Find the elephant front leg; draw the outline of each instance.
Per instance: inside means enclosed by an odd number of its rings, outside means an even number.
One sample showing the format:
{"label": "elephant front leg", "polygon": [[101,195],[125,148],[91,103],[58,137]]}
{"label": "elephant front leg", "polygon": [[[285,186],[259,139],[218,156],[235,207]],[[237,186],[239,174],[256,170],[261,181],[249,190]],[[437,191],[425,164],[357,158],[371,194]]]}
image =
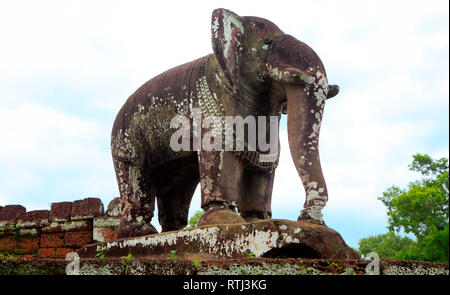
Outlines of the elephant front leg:
{"label": "elephant front leg", "polygon": [[218,224],[241,223],[246,221],[236,212],[237,204],[240,198],[239,189],[240,181],[242,174],[243,166],[239,159],[231,152],[225,151],[200,151],[198,155],[199,159],[199,166],[201,190],[201,207],[205,212],[202,216],[198,224],[200,226],[214,224]]}

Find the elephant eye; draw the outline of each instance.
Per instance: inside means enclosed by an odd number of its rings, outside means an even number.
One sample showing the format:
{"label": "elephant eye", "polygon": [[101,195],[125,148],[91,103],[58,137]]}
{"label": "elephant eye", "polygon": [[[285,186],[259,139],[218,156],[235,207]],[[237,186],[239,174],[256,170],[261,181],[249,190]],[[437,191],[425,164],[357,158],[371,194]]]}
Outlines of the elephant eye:
{"label": "elephant eye", "polygon": [[264,39],[263,43],[266,45],[268,45],[268,48],[271,48],[273,44],[273,40],[269,39]]}

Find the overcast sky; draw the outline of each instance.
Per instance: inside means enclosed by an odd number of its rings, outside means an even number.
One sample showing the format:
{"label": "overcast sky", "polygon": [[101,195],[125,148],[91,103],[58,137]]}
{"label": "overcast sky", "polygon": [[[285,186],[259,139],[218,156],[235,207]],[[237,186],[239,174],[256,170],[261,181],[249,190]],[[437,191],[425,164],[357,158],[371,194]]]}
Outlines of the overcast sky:
{"label": "overcast sky", "polygon": [[[321,160],[329,192],[329,202],[323,213],[327,225],[340,232],[350,246],[356,247],[360,238],[386,232],[387,219],[384,206],[377,198],[388,187],[394,184],[404,186],[419,176],[407,170],[413,154],[420,152],[436,157],[448,157],[449,91],[449,26],[448,1],[280,1],[85,1],[0,1],[0,206],[22,203],[28,210],[49,209],[52,202],[71,201],[87,197],[100,197],[105,205],[119,195],[110,154],[110,134],[114,118],[125,100],[144,82],[167,69],[211,53],[210,21],[212,10],[220,7],[227,8],[242,16],[249,15],[267,18],[275,23],[285,32],[310,45],[320,56],[326,68],[330,84],[340,84],[341,93],[326,103],[320,139]],[[284,117],[281,128],[281,156],[273,194],[273,218],[296,220],[304,201],[304,190],[290,157]],[[191,205],[191,215],[201,207],[198,189]]]}

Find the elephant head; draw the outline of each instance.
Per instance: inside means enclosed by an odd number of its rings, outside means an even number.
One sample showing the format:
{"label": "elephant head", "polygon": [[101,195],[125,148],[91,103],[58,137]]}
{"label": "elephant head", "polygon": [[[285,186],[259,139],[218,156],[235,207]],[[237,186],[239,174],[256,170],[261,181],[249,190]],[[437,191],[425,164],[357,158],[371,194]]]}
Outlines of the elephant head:
{"label": "elephant head", "polygon": [[226,9],[216,9],[212,16],[212,42],[215,55],[219,64],[228,80],[239,92],[241,99],[255,101],[261,106],[259,110],[283,110],[287,113],[288,123],[288,135],[290,151],[298,173],[304,185],[306,196],[304,207],[298,220],[310,220],[314,222],[323,223],[321,211],[328,199],[327,187],[321,168],[319,153],[319,133],[326,99],[335,96],[339,91],[338,86],[329,85],[325,69],[318,55],[306,44],[283,32],[274,24],[266,19],[255,17],[242,17]]}

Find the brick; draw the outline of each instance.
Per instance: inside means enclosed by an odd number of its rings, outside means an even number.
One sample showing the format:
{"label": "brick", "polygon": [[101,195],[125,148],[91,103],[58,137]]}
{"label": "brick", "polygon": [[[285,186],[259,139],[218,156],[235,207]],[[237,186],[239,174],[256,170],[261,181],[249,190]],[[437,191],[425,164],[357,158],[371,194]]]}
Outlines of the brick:
{"label": "brick", "polygon": [[11,221],[16,222],[19,217],[26,213],[26,208],[20,205],[8,205],[4,207],[0,213],[0,220],[5,221]]}
{"label": "brick", "polygon": [[16,258],[22,258],[33,259],[36,257],[33,255],[34,253],[31,254],[15,255]]}
{"label": "brick", "polygon": [[119,197],[116,197],[110,202],[107,208],[105,215],[111,217],[120,217],[121,211],[121,202]]}
{"label": "brick", "polygon": [[2,252],[13,253],[16,248],[17,244],[16,237],[13,235],[4,235],[0,237],[0,252]]}
{"label": "brick", "polygon": [[41,234],[40,241],[40,247],[43,248],[53,248],[62,247],[64,243],[64,233],[52,233],[50,234]]}
{"label": "brick", "polygon": [[74,249],[70,248],[57,248],[56,251],[55,256],[56,258],[65,259],[67,254],[71,252],[76,252]]}
{"label": "brick", "polygon": [[117,232],[120,225],[120,218],[118,217],[98,217],[94,219],[93,241],[97,242],[102,242],[109,241],[117,239]]}
{"label": "brick", "polygon": [[91,243],[92,239],[92,232],[90,231],[81,231],[77,232],[66,232],[64,238],[64,245],[68,247],[79,248]]}
{"label": "brick", "polygon": [[45,220],[49,218],[49,210],[32,210],[34,211],[29,211],[24,214],[20,219],[22,221],[38,221]]}
{"label": "brick", "polygon": [[60,202],[58,203],[53,203],[51,204],[51,208],[49,216],[49,220],[52,222],[53,221],[59,221],[61,222],[66,221],[70,221],[71,212],[72,208],[72,202]]}
{"label": "brick", "polygon": [[41,234],[58,233],[62,233],[64,232],[63,228],[63,224],[66,222],[61,222],[53,221],[48,225],[41,228]]}
{"label": "brick", "polygon": [[74,231],[87,231],[91,232],[93,228],[93,220],[75,220],[73,221],[69,222],[71,223],[64,224],[64,230],[65,232]]}
{"label": "brick", "polygon": [[17,235],[20,236],[35,236],[39,235],[39,229],[37,228],[21,228],[20,230],[19,228]]}
{"label": "brick", "polygon": [[92,231],[93,225],[93,221],[91,220],[74,220],[76,221],[62,222],[53,222],[47,226],[43,227],[41,230],[42,233],[58,233],[72,231]]}
{"label": "brick", "polygon": [[94,232],[93,237],[94,242],[106,242],[115,240],[118,238],[117,233],[118,235],[118,231],[116,228],[116,230],[108,228],[94,228]]}
{"label": "brick", "polygon": [[35,211],[31,211],[27,212],[20,217],[17,222],[17,227],[21,228],[40,227],[48,224],[49,222],[49,210],[33,210]]}
{"label": "brick", "polygon": [[56,256],[56,248],[40,248],[37,253],[39,258],[55,258]]}
{"label": "brick", "polygon": [[94,217],[103,216],[104,212],[103,204],[99,198],[84,198],[86,199],[74,201],[72,205],[71,220],[89,219],[93,219]]}
{"label": "brick", "polygon": [[117,229],[120,225],[120,217],[96,217],[98,218],[94,218],[93,224],[94,228],[100,228],[98,227],[106,228],[110,228]]}
{"label": "brick", "polygon": [[19,237],[18,239],[16,248],[22,253],[25,254],[32,254],[36,252],[39,248],[39,237]]}
{"label": "brick", "polygon": [[2,233],[5,234],[15,234],[15,222],[13,221],[0,221],[0,228]]}

